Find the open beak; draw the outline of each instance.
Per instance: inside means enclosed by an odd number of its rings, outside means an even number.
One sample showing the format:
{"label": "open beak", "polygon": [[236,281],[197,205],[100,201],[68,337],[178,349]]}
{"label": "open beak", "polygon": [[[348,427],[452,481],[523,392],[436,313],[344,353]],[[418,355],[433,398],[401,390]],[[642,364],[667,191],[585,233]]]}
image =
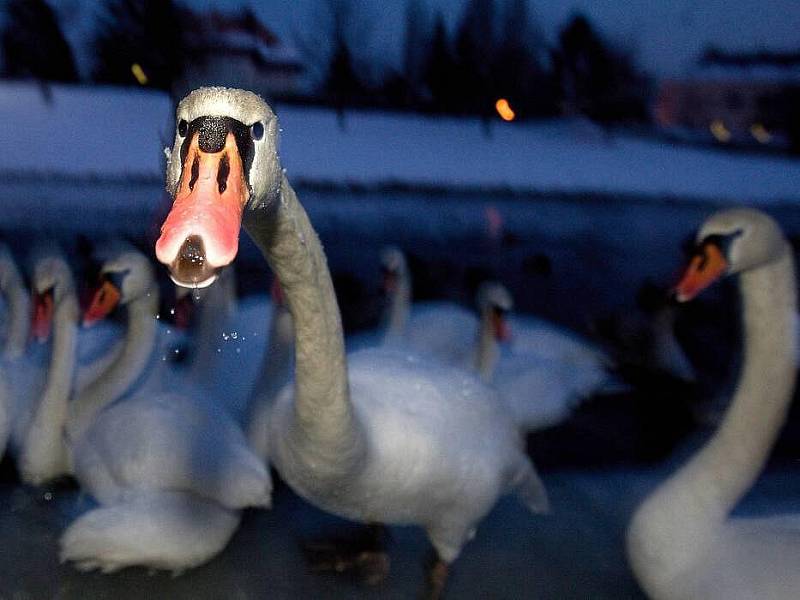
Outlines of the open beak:
{"label": "open beak", "polygon": [[157,259],[169,267],[170,275],[175,284],[186,287],[206,287],[216,279],[219,270],[233,261],[238,251],[238,240],[244,206],[249,196],[243,165],[233,133],[227,131],[223,148],[215,152],[205,152],[200,146],[200,133],[193,134],[182,168],[182,174],[171,210],[161,227],[161,234],[156,244]]}
{"label": "open beak", "polygon": [[715,244],[706,242],[691,259],[680,281],[674,289],[675,299],[679,302],[685,302],[691,300],[725,274],[728,264],[721,249]]}
{"label": "open beak", "polygon": [[46,342],[50,335],[52,327],[54,307],[53,290],[50,289],[43,292],[34,294],[33,303],[33,315],[31,333],[34,339],[41,343]]}
{"label": "open beak", "polygon": [[501,342],[505,342],[511,340],[511,331],[504,311],[495,309],[492,314],[492,323],[494,330],[496,339]]}
{"label": "open beak", "polygon": [[121,292],[111,281],[104,279],[93,291],[91,295],[91,299],[83,317],[83,326],[88,327],[103,319],[117,307],[121,298]]}

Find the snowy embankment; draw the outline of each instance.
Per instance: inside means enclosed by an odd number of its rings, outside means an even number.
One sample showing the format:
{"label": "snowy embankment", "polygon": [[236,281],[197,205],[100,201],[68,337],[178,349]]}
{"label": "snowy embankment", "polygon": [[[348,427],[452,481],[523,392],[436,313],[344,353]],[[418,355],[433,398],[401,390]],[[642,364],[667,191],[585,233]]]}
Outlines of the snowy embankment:
{"label": "snowy embankment", "polygon": [[[488,133],[479,121],[379,113],[347,112],[342,130],[334,111],[281,105],[276,107],[284,134],[280,145],[283,164],[293,182],[332,186],[429,188],[463,190],[510,190],[526,193],[595,194],[745,203],[771,203],[800,200],[800,161],[770,156],[738,154],[666,144],[659,141],[603,132],[587,123],[556,121],[532,123],[492,123]],[[172,102],[164,95],[148,91],[107,88],[52,86],[47,96],[37,84],[5,83],[0,86],[0,119],[3,123],[6,151],[0,155],[0,175],[21,177],[44,176],[50,178],[115,179],[126,178],[159,181],[163,176],[163,147],[172,141]]]}

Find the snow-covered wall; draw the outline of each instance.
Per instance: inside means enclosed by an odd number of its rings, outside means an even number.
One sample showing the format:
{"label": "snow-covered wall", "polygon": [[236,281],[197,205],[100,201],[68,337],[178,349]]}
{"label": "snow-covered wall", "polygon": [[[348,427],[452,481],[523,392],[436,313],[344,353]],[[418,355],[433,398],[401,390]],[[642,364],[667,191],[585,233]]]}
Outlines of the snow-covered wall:
{"label": "snow-covered wall", "polygon": [[[726,152],[711,149],[672,145],[656,140],[603,132],[589,123],[570,121],[527,123],[492,123],[488,133],[479,121],[379,113],[347,112],[342,129],[334,111],[292,106],[276,106],[282,129],[281,157],[291,181],[312,184],[350,185],[377,188],[391,185],[479,190],[509,189],[522,192],[622,194],[646,197],[753,203],[800,200],[800,161],[779,157]],[[166,95],[134,89],[52,86],[47,96],[36,84],[7,83],[0,85],[0,114],[6,151],[0,154],[0,176],[162,180],[163,174],[163,146],[172,140],[172,103]]]}

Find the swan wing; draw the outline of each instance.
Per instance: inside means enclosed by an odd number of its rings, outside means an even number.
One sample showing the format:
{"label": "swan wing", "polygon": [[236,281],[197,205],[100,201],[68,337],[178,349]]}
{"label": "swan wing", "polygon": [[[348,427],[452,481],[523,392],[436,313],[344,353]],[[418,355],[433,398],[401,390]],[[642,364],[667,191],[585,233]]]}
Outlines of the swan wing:
{"label": "swan wing", "polygon": [[130,488],[185,490],[215,501],[229,508],[241,508],[245,506],[266,506],[270,503],[271,482],[265,466],[249,449],[242,432],[225,412],[176,394],[162,394],[117,402],[102,412],[90,429],[74,447],[75,472],[79,479],[101,503],[113,503]]}

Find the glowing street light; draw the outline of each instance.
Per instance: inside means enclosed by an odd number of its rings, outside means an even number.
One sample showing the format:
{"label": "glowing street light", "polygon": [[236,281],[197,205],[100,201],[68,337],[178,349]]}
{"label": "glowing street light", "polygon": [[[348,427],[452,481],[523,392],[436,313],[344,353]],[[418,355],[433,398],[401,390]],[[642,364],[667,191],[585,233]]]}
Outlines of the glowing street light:
{"label": "glowing street light", "polygon": [[495,107],[500,117],[504,120],[509,122],[515,120],[515,113],[512,109],[509,103],[505,98],[501,98],[496,101]]}
{"label": "glowing street light", "polygon": [[139,63],[135,63],[131,65],[131,71],[133,75],[136,79],[139,84],[143,86],[147,84],[149,80],[146,74],[143,69]]}
{"label": "glowing street light", "polygon": [[732,136],[730,131],[728,130],[723,121],[719,119],[715,119],[710,123],[709,128],[713,136],[719,141],[724,143],[730,141]]}
{"label": "glowing street light", "polygon": [[751,135],[761,144],[767,144],[772,140],[772,136],[762,123],[755,123],[751,125],[750,130]]}

